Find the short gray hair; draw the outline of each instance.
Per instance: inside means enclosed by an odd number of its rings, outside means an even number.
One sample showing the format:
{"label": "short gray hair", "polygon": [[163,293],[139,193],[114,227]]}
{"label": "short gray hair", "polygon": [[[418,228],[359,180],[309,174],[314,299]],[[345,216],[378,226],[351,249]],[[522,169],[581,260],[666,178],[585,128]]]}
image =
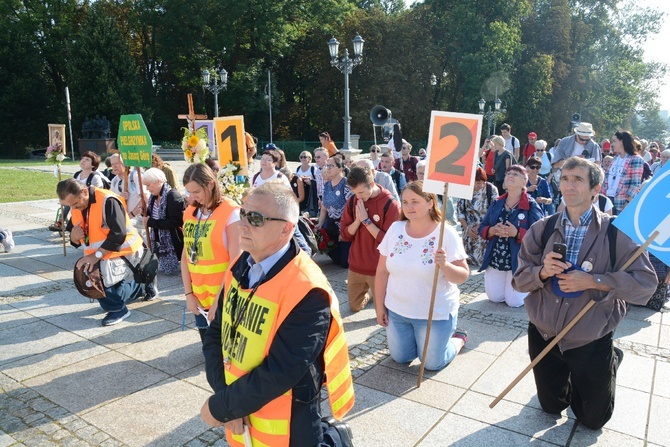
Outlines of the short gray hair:
{"label": "short gray hair", "polygon": [[291,189],[286,187],[284,183],[279,180],[272,180],[250,190],[247,198],[256,195],[270,197],[273,199],[276,205],[273,210],[279,215],[275,217],[284,219],[296,226],[299,218],[299,204],[297,198]]}
{"label": "short gray hair", "polygon": [[154,182],[166,183],[167,181],[166,177],[163,171],[157,168],[148,168],[142,175],[142,179],[143,183],[156,183]]}
{"label": "short gray hair", "polygon": [[537,140],[535,143],[535,148],[538,149],[542,150],[546,149],[547,145],[547,142],[544,140]]}
{"label": "short gray hair", "polygon": [[374,165],[371,159],[367,158],[364,158],[357,160],[356,165],[362,167],[374,170]]}

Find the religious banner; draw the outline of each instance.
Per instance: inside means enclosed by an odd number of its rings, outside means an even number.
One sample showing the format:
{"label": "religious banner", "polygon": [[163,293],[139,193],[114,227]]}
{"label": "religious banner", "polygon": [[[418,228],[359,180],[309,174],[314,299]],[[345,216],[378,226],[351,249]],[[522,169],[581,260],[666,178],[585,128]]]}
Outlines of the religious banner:
{"label": "religious banner", "polygon": [[142,167],[147,168],[151,167],[153,143],[142,117],[139,113],[132,115],[121,115],[119,125],[117,144],[120,153],[125,165],[131,167]]}
{"label": "religious banner", "polygon": [[59,163],[67,156],[66,151],[66,145],[65,124],[48,124],[49,132],[49,148],[53,149],[50,151],[58,154],[62,154],[62,156],[58,162]]}
{"label": "religious banner", "polygon": [[216,138],[215,138],[218,149],[219,163],[222,169],[226,164],[233,163],[241,167],[239,175],[248,176],[244,123],[244,116],[231,116],[229,117],[219,117],[214,119]]}
{"label": "religious banner", "polygon": [[423,191],[439,194],[443,194],[445,183],[449,185],[448,191],[449,196],[471,200],[473,195],[475,174],[477,163],[479,137],[481,133],[482,121],[482,115],[437,111],[432,111],[427,151],[427,163]]}
{"label": "religious banner", "polygon": [[208,141],[208,145],[210,150],[210,157],[217,159],[218,157],[218,152],[216,144],[214,120],[199,120],[194,123],[196,123],[196,130],[202,129],[204,128],[206,132]]}

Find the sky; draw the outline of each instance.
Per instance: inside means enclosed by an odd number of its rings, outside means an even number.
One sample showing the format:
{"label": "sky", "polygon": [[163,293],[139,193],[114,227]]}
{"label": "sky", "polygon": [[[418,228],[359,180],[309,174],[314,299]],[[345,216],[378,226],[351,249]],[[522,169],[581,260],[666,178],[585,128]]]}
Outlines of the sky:
{"label": "sky", "polygon": [[[644,47],[645,53],[645,61],[665,62],[669,64],[667,46],[670,41],[670,26],[666,25],[660,29],[658,33],[654,35],[646,42]],[[635,0],[636,6],[643,7],[652,7],[665,12],[663,23],[670,23],[670,0]],[[670,110],[670,71],[666,76],[664,85],[660,88],[659,95],[659,102],[662,110]],[[418,0],[405,0],[406,5],[411,5]]]}

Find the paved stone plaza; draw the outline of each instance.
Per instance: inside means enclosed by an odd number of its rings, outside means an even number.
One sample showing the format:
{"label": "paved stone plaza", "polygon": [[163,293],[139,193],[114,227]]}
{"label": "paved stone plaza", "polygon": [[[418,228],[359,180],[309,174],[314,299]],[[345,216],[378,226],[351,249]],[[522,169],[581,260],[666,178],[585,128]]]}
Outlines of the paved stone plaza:
{"label": "paved stone plaza", "polygon": [[[102,309],[78,294],[72,282],[73,265],[82,253],[69,246],[65,257],[58,235],[45,229],[55,216],[56,200],[0,204],[0,225],[13,230],[17,248],[11,254],[0,254],[0,446],[226,446],[223,430],[209,429],[199,418],[199,409],[211,392],[205,377],[199,337],[190,314],[184,319],[183,287],[179,276],[159,276],[159,298],[152,302],[132,302],[130,318],[117,326],[101,327]],[[617,403],[612,420],[601,430],[595,432],[577,424],[570,410],[555,418],[540,411],[531,374],[527,376],[492,410],[487,406],[528,363],[525,329],[527,322],[526,311],[488,302],[484,293],[483,275],[473,272],[462,288],[459,326],[469,330],[470,338],[464,351],[445,370],[436,373],[426,372],[421,388],[416,388],[419,364],[398,365],[387,356],[385,332],[377,326],[372,305],[356,315],[349,313],[346,296],[346,271],[332,265],[327,256],[314,257],[328,276],[341,304],[355,381],[356,405],[347,417],[353,430],[356,447],[389,446],[617,446],[670,446],[670,315],[634,307],[615,333],[616,343],[626,354],[618,376]],[[185,164],[172,162],[181,173]]]}

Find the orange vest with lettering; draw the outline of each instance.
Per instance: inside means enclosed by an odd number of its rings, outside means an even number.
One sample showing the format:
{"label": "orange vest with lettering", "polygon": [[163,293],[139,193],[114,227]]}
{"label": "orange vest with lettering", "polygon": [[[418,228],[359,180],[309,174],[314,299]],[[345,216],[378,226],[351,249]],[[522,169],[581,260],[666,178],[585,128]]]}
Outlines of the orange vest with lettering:
{"label": "orange vest with lettering", "polygon": [[[246,308],[246,315],[237,329],[237,334],[231,346],[223,343],[223,358],[229,359],[230,363],[224,370],[225,381],[229,385],[261,364],[268,355],[270,347],[278,329],[297,304],[314,288],[326,290],[330,298],[331,322],[324,351],[325,381],[333,416],[337,419],[342,419],[354,404],[354,392],[347,345],[336,296],[319,267],[302,251],[275,276],[260,285]],[[254,446],[288,447],[290,438],[290,425],[292,398],[292,391],[290,390],[248,416],[251,424],[250,432]],[[238,302],[244,302],[250,293],[251,289],[242,289],[230,269],[225,273],[225,291],[222,313],[222,340],[228,340],[231,328],[229,298],[238,294]],[[227,430],[227,440],[232,447],[245,447],[242,435],[234,435]]]}
{"label": "orange vest with lettering", "polygon": [[[86,255],[92,254],[99,249],[108,236],[110,230],[104,221],[104,208],[106,200],[110,198],[115,198],[119,200],[125,209],[125,202],[123,198],[108,190],[94,187],[95,202],[90,204],[88,214],[88,222],[84,222],[82,211],[72,208],[71,221],[74,226],[78,225],[85,229],[87,224],[88,245],[84,244],[82,246]],[[126,211],[125,216],[126,237],[119,251],[110,251],[104,255],[102,259],[111,259],[129,255],[137,251],[142,247],[143,241],[132,224]]]}
{"label": "orange vest with lettering", "polygon": [[[208,310],[218,297],[224,274],[228,267],[230,260],[230,256],[224,244],[223,237],[228,220],[235,209],[240,207],[236,203],[224,197],[220,205],[215,208],[209,218],[203,217],[198,226],[198,219],[195,215],[197,209],[193,206],[188,206],[184,213],[184,222],[183,227],[185,255],[193,293],[197,298],[202,308]],[[191,248],[195,242],[195,233],[197,229],[199,235],[197,243],[197,264],[192,264],[189,259]]]}

